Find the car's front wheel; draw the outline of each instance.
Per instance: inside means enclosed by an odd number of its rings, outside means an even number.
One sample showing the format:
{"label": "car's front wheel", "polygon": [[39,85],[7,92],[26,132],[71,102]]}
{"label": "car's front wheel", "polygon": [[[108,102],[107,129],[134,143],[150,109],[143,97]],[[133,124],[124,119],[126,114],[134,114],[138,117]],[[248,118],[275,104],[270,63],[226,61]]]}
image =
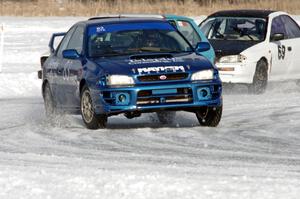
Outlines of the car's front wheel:
{"label": "car's front wheel", "polygon": [[218,126],[218,125],[221,120],[223,107],[221,106],[217,107],[206,107],[200,108],[196,111],[196,115],[199,122],[201,126],[215,127]]}
{"label": "car's front wheel", "polygon": [[92,129],[105,128],[107,123],[107,117],[104,115],[99,115],[95,113],[92,101],[92,99],[90,91],[88,88],[89,87],[84,86],[81,93],[80,103],[81,111],[82,118],[87,128]]}
{"label": "car's front wheel", "polygon": [[176,116],[176,112],[174,111],[160,111],[156,113],[158,118],[159,122],[163,124],[172,124],[174,121]]}
{"label": "car's front wheel", "polygon": [[267,86],[268,80],[268,66],[265,60],[260,60],[257,64],[255,73],[253,78],[253,82],[249,87],[249,93],[257,94],[261,94],[265,92]]}

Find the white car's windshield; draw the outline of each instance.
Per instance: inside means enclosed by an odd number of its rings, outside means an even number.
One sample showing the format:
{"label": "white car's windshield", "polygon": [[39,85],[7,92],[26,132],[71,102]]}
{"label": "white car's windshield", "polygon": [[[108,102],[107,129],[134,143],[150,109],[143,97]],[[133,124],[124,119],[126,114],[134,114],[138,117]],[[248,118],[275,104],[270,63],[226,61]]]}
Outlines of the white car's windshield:
{"label": "white car's windshield", "polygon": [[126,24],[118,24],[100,25],[90,26],[88,33],[88,46],[89,56],[92,57],[115,56],[120,55],[137,54],[146,52],[149,53],[155,52],[168,53],[173,53],[188,52],[192,51],[191,45],[177,32],[173,26],[168,23],[130,23]]}
{"label": "white car's windshield", "polygon": [[202,23],[200,27],[209,40],[229,40],[260,41],[264,40],[266,35],[266,20],[262,18],[256,18],[236,17],[214,17],[208,19]]}

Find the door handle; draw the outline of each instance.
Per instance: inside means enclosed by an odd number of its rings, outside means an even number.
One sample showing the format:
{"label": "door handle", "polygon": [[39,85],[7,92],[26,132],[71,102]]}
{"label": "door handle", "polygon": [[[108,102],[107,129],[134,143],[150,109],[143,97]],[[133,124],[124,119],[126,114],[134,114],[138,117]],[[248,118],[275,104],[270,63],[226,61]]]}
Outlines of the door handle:
{"label": "door handle", "polygon": [[286,49],[288,49],[288,51],[292,51],[292,47],[290,46]]}

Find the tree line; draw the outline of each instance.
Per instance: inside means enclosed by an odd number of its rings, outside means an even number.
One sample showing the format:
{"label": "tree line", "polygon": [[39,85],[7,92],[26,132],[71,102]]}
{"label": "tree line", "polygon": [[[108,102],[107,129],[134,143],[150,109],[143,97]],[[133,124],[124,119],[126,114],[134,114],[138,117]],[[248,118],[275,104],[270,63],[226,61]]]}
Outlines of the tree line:
{"label": "tree line", "polygon": [[[171,1],[181,3],[187,3],[193,1],[198,3],[201,5],[205,5],[217,3],[221,3],[228,2],[229,4],[242,3],[248,3],[260,1],[269,1],[267,0],[142,0],[144,1],[152,3],[158,3],[164,1]],[[84,3],[94,2],[101,1],[105,1],[108,3],[114,3],[119,0],[53,0],[59,3],[77,2]],[[15,2],[32,2],[45,1],[43,0],[2,0],[0,1]],[[131,2],[135,2],[138,0],[127,0],[125,1]],[[126,0],[122,0],[124,1]]]}

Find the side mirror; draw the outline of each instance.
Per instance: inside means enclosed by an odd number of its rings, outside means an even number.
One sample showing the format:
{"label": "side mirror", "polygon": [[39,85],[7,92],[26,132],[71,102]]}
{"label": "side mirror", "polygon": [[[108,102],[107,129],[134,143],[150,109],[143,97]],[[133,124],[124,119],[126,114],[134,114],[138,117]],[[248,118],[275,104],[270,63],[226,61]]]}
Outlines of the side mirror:
{"label": "side mirror", "polygon": [[78,50],[72,49],[68,49],[66,50],[65,50],[62,52],[63,58],[68,59],[79,59],[80,57],[80,56],[77,51]]}
{"label": "side mirror", "polygon": [[196,46],[196,50],[195,48],[196,53],[199,53],[210,50],[211,47],[209,43],[207,42],[199,42]]}
{"label": "side mirror", "polygon": [[285,37],[283,33],[276,33],[271,36],[271,41],[279,41],[284,39]]}

